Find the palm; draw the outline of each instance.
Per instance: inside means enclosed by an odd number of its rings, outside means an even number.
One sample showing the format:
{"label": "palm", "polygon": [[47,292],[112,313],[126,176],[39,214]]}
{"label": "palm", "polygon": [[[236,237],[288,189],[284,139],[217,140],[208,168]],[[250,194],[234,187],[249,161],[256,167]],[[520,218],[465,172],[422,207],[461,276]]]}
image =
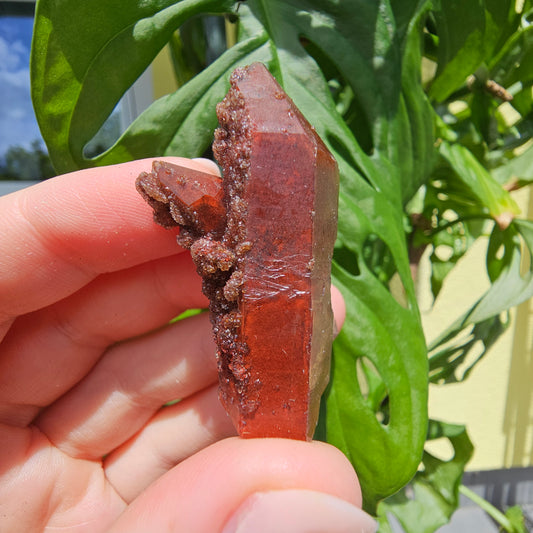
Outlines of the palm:
{"label": "palm", "polygon": [[[78,196],[72,199],[70,218],[51,220],[46,216],[55,210],[54,183],[20,195],[23,201],[7,205],[5,212],[17,221],[11,240],[6,238],[2,270],[11,274],[2,284],[3,341],[0,347],[0,404],[2,453],[0,500],[6,508],[19,510],[8,514],[13,521],[5,530],[32,531],[38,529],[44,517],[49,526],[63,527],[82,522],[79,516],[93,508],[91,531],[95,531],[95,522],[109,523],[138,494],[164,471],[209,443],[234,432],[216,400],[216,369],[208,316],[202,315],[161,328],[186,308],[206,306],[189,254],[179,253],[173,234],[153,227],[149,217],[139,220],[131,206],[138,201],[133,189],[130,197],[115,198],[115,203],[88,204],[82,188],[101,188],[92,198],[110,197],[120,182],[102,179],[101,171],[78,184]],[[22,466],[38,462],[40,467],[29,472]],[[180,403],[162,409],[165,403],[178,399]],[[44,285],[44,291],[32,283]]]}

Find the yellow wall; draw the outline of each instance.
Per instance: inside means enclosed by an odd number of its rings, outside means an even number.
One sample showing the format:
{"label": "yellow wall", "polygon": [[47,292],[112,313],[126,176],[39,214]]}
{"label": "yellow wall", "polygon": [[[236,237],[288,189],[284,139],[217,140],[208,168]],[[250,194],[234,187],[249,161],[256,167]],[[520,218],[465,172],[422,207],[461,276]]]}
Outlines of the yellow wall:
{"label": "yellow wall", "polygon": [[165,46],[152,63],[152,74],[154,82],[154,99],[157,99],[167,94],[174,92],[177,88],[172,66],[169,47]]}
{"label": "yellow wall", "polygon": [[[510,326],[464,383],[430,387],[430,416],[450,422],[465,424],[475,447],[474,457],[467,468],[471,470],[491,469],[515,466],[533,466],[533,305],[531,301],[523,304],[512,313]],[[423,265],[419,283],[424,328],[429,339],[433,338],[447,325],[463,311],[469,308],[488,286],[484,263],[486,240],[473,246],[446,280],[442,292],[433,308],[429,309],[430,301],[428,285],[429,268],[427,258]],[[523,192],[515,197],[521,205],[523,216],[533,217],[533,201]],[[439,455],[447,455],[449,450],[440,443],[436,443],[430,449]]]}

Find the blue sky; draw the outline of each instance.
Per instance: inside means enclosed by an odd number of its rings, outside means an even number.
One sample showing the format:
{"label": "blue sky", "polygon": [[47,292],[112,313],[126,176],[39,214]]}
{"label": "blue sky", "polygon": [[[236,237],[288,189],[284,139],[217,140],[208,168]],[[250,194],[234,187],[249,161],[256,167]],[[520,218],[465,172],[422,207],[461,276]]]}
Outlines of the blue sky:
{"label": "blue sky", "polygon": [[21,146],[28,147],[33,140],[41,138],[32,107],[30,93],[29,59],[33,21],[33,17],[0,17],[0,84],[2,95],[0,99],[0,159],[10,146]]}

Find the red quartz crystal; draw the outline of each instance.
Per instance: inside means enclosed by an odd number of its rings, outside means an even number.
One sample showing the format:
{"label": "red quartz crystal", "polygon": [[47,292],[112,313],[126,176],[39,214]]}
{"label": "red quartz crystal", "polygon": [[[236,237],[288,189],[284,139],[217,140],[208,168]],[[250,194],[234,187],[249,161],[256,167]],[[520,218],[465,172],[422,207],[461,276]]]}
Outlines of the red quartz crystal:
{"label": "red quartz crystal", "polygon": [[[233,250],[244,244],[247,252],[237,256],[233,277],[238,274],[240,286],[235,308],[230,311],[230,327],[225,328],[215,320],[215,329],[226,342],[219,343],[219,363],[222,401],[241,435],[245,437],[284,437],[302,439],[311,438],[317,421],[320,397],[328,381],[333,322],[330,299],[330,269],[337,222],[338,172],[335,160],[314,130],[264,66],[257,63],[233,73],[230,92],[217,108],[220,126],[215,135],[214,154],[223,168],[228,224],[222,241]],[[233,341],[227,350],[229,336]]]}
{"label": "red quartz crystal", "polygon": [[330,270],[337,223],[338,175],[336,162],[315,131],[263,65],[256,63],[233,72],[230,91],[217,108],[220,127],[216,130],[213,152],[223,169],[224,179],[160,162],[154,164],[152,173],[139,175],[137,188],[154,209],[156,221],[165,226],[181,225],[179,243],[188,248],[203,280],[203,290],[210,300],[211,319],[216,343],[220,383],[220,398],[242,437],[284,437],[304,440],[312,437],[318,416],[320,397],[328,381],[333,324],[330,296]]}

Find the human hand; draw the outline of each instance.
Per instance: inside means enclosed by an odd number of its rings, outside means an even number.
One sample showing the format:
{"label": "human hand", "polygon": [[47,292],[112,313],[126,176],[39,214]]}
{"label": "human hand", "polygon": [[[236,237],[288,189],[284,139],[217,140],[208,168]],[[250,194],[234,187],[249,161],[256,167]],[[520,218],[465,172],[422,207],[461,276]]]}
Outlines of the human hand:
{"label": "human hand", "polygon": [[[153,531],[203,532],[262,531],[373,531],[373,523],[357,507],[362,503],[357,479],[347,460],[330,445],[276,439],[237,439],[230,421],[217,400],[217,374],[209,319],[205,313],[170,325],[169,321],[186,309],[207,306],[190,255],[177,247],[174,234],[155,225],[143,200],[134,189],[136,175],[150,168],[151,159],[114,166],[71,173],[0,199],[0,339],[0,530],[7,533],[55,530],[96,533],[106,531],[135,533]],[[173,162],[208,172],[216,172],[213,163],[172,158]]]}

